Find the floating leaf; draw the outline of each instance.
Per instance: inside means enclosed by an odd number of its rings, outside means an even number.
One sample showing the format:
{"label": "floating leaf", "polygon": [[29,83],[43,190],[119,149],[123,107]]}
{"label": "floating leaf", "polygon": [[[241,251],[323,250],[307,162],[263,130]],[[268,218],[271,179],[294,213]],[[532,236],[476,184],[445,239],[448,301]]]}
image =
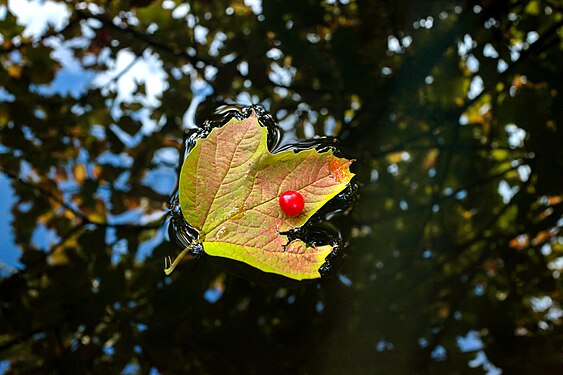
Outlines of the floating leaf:
{"label": "floating leaf", "polygon": [[[296,153],[292,149],[273,154],[267,148],[267,129],[259,125],[256,115],[242,120],[232,119],[222,127],[213,129],[207,137],[199,139],[184,161],[181,172],[179,190],[180,205],[184,216],[188,223],[199,231],[199,237],[194,245],[201,243],[206,254],[238,260],[263,271],[279,274],[296,280],[320,278],[319,268],[333,249],[331,245],[307,246],[301,239],[291,240],[283,233],[304,225],[310,217],[332,198],[345,189],[353,176],[349,169],[352,161],[334,156],[332,150],[320,153],[315,148]],[[295,190],[303,196],[305,204],[302,214],[292,217],[286,215],[279,207],[279,195],[289,190]],[[166,270],[167,275],[172,271],[189,247]]]}

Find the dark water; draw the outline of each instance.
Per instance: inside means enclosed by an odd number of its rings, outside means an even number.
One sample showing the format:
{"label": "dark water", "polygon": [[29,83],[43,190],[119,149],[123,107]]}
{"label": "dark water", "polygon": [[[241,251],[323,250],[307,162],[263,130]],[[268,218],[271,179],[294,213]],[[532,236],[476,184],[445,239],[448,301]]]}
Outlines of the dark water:
{"label": "dark water", "polygon": [[[0,3],[0,374],[543,374],[563,374],[563,236],[563,78],[563,7],[555,0],[332,1],[178,1],[118,0],[95,2],[51,0]],[[270,150],[334,149],[353,161],[354,183],[315,215],[306,226],[288,234],[309,243],[331,243],[338,248],[321,269],[321,279],[300,283],[268,275],[238,262],[207,256],[199,246],[167,277],[163,261],[183,251],[198,235],[183,218],[174,191],[182,161],[197,140],[233,117],[244,118],[254,110],[267,130]]]}

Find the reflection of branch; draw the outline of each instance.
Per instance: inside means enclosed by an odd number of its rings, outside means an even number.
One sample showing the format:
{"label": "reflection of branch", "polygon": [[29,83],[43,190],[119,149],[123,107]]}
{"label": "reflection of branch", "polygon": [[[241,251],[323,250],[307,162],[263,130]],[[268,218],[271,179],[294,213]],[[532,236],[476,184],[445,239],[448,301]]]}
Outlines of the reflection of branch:
{"label": "reflection of branch", "polygon": [[41,186],[25,180],[14,173],[6,170],[0,166],[0,171],[13,180],[34,190],[40,193],[66,210],[71,213],[76,217],[79,218],[83,225],[89,224],[102,227],[121,228],[133,230],[143,230],[154,229],[160,227],[160,223],[157,223],[148,225],[126,224],[115,224],[94,220],[78,209],[69,204],[49,190]]}
{"label": "reflection of branch", "polygon": [[499,178],[503,177],[508,173],[513,171],[526,164],[521,162],[502,171],[491,175],[481,180],[475,181],[472,183],[463,187],[459,188],[446,197],[446,199],[450,197],[455,197],[459,193],[463,191],[469,191],[477,187],[487,184],[496,180]]}
{"label": "reflection of branch", "polygon": [[85,223],[81,223],[80,225],[77,225],[73,227],[69,230],[64,235],[59,242],[50,249],[51,254],[55,253],[58,249],[62,248],[65,243],[75,234],[84,227]]}
{"label": "reflection of branch", "polygon": [[79,18],[88,19],[90,18],[98,20],[100,22],[106,27],[122,33],[125,33],[141,41],[154,48],[185,59],[198,71],[203,74],[203,69],[197,67],[198,63],[202,63],[208,66],[216,67],[216,65],[209,61],[200,57],[191,56],[186,50],[157,38],[145,32],[136,29],[128,25],[124,26],[119,26],[113,23],[112,19],[103,14],[93,14],[84,10],[74,9]]}
{"label": "reflection of branch", "polygon": [[441,193],[444,189],[445,182],[449,174],[452,161],[454,157],[454,152],[459,140],[460,125],[456,124],[454,128],[450,145],[445,151],[445,155],[441,152],[438,157],[442,159],[441,168],[437,181],[432,188],[431,201],[428,206],[425,218],[423,219],[416,247],[419,253],[422,251],[426,237],[426,230],[432,219],[434,212],[434,205],[438,204],[441,200]]}
{"label": "reflection of branch", "polygon": [[17,268],[12,267],[5,263],[1,261],[0,262],[0,271],[4,271],[8,273],[8,274],[12,274],[18,271]]}
{"label": "reflection of branch", "polygon": [[[563,19],[554,24],[541,34],[537,41],[531,44],[529,48],[521,52],[520,58],[510,64],[506,70],[498,74],[497,81],[510,75],[522,62],[526,61],[528,56],[536,56],[546,49],[559,42],[557,35],[558,29],[563,26]],[[405,81],[406,86],[402,88],[400,92],[388,97],[399,97],[409,90],[415,90],[415,85],[419,83],[427,74],[421,74],[417,77],[413,77],[415,69],[412,68],[421,60],[416,55],[412,55],[405,60],[401,68],[395,76],[395,80],[401,82]],[[413,143],[420,139],[434,135],[434,131],[442,129],[451,123],[442,121],[426,132],[417,135],[397,144],[389,149],[374,154],[373,158],[386,155],[395,151],[399,151],[403,149],[404,145]],[[476,104],[480,100],[494,87],[485,87],[478,95],[472,99],[467,99],[462,106],[454,109],[443,116],[447,118],[455,119],[457,126],[457,119],[472,106]],[[448,37],[444,41],[440,41],[441,49],[434,52],[440,57],[451,43],[454,34],[451,30]],[[365,138],[364,127],[370,123],[366,123],[351,129],[355,136]],[[409,81],[400,75],[402,71],[406,71]],[[425,64],[436,59],[425,59]]]}
{"label": "reflection of branch", "polygon": [[[138,61],[140,57],[144,50],[144,48],[138,53],[140,54],[136,54],[132,61],[122,70],[115,76],[110,79],[106,84],[102,86],[102,88],[107,87],[111,87],[112,84],[117,83],[117,81],[131,69]],[[109,112],[111,114],[113,113],[115,108],[118,104],[118,96],[115,96],[112,101],[112,103]]]}
{"label": "reflection of branch", "polygon": [[[420,134],[416,137],[414,137],[409,140],[404,142],[400,145],[381,151],[368,153],[372,159],[377,159],[394,153],[407,152],[416,152],[436,150],[441,151],[445,150],[451,147],[451,145],[433,144],[405,147],[410,143],[414,143],[418,139],[425,137],[425,136],[430,135],[426,132]],[[472,151],[483,151],[487,152],[494,151],[506,151],[515,153],[519,151],[524,155],[525,151],[521,149],[515,149],[509,146],[497,147],[492,148],[491,146],[482,144],[474,145],[463,145],[461,144],[456,147],[456,151],[463,151],[467,150]]]}
{"label": "reflection of branch", "polygon": [[11,52],[17,50],[40,43],[51,37],[63,34],[64,33],[69,30],[77,24],[79,19],[74,15],[69,18],[68,24],[60,30],[56,30],[53,28],[51,28],[39,37],[35,39],[31,38],[27,39],[23,38],[21,42],[16,45],[9,40],[4,41],[4,45],[0,49],[0,54],[6,54]]}
{"label": "reflection of branch", "polygon": [[409,151],[405,150],[405,146],[414,143],[419,140],[430,136],[434,135],[434,131],[440,128],[443,125],[441,124],[433,126],[431,129],[423,133],[419,133],[415,135],[395,146],[390,148],[385,149],[385,150],[373,153],[372,152],[370,156],[375,159],[391,154],[395,152],[404,151]]}
{"label": "reflection of branch", "polygon": [[[425,368],[430,359],[430,355],[440,342],[445,335],[449,325],[455,318],[455,313],[460,305],[466,297],[467,288],[472,282],[476,276],[482,264],[490,253],[486,251],[487,247],[483,247],[480,252],[479,257],[466,268],[463,272],[464,278],[460,279],[458,284],[452,288],[450,296],[452,296],[448,308],[448,314],[443,320],[438,331],[432,338],[432,340],[424,351],[426,355],[421,359],[425,362],[423,366]],[[514,234],[507,235],[487,236],[485,229],[492,227],[514,203],[514,199],[515,195],[510,201],[503,206],[501,210],[495,214],[473,238],[457,246],[457,251],[441,263],[442,268],[447,263],[460,256],[460,254],[469,249],[475,244],[483,240],[492,240],[494,237],[496,242],[500,241],[505,242],[509,239],[514,237]],[[532,178],[529,178],[522,186],[518,194],[522,193],[529,184]]]}
{"label": "reflection of branch", "polygon": [[440,326],[441,326],[438,332],[432,336],[432,339],[427,347],[423,351],[422,361],[423,361],[421,368],[427,368],[429,360],[431,359],[431,354],[439,344],[446,333],[446,330],[449,325],[455,318],[455,314],[459,306],[466,296],[466,286],[470,285],[479,270],[479,266],[483,263],[489,252],[481,251],[478,259],[472,264],[470,269],[464,272],[465,278],[458,284],[456,289],[452,288],[452,293],[453,299],[449,305],[447,315],[442,322]]}
{"label": "reflection of branch", "polygon": [[139,60],[144,50],[143,48],[143,50],[139,52],[140,53],[135,55],[135,56],[129,64],[122,70],[108,81],[104,86],[108,86],[112,84],[113,83],[115,83],[133,67]]}
{"label": "reflection of branch", "polygon": [[493,238],[492,236],[488,236],[487,233],[488,233],[487,229],[492,227],[501,217],[513,204],[513,199],[512,199],[507,203],[487,222],[483,226],[474,237],[456,246],[457,250],[454,252],[452,251],[449,257],[444,260],[443,264],[453,260],[461,255],[464,251],[468,249],[475,244],[481,241],[486,240]]}
{"label": "reflection of branch", "polygon": [[22,343],[41,331],[40,329],[37,329],[26,333],[21,336],[8,341],[0,345],[0,353],[14,346]]}
{"label": "reflection of branch", "polygon": [[[537,55],[553,44],[557,44],[559,40],[557,37],[557,31],[563,24],[563,20],[556,23],[547,30],[527,49],[522,52],[519,58],[510,65],[506,70],[499,74],[499,78],[502,77],[507,76],[523,61],[525,61],[527,56],[532,56]],[[465,112],[469,108],[480,100],[488,91],[485,87],[478,95],[472,99],[465,102],[461,109],[461,113]],[[542,43],[552,37],[556,37],[554,39],[544,44]]]}
{"label": "reflection of branch", "polygon": [[[522,163],[508,168],[502,171],[484,178],[480,180],[474,181],[470,184],[459,188],[447,195],[440,195],[438,199],[438,203],[443,203],[449,201],[447,200],[455,199],[457,194],[463,191],[467,191],[468,192],[476,188],[494,181],[517,169],[524,164]],[[424,211],[432,207],[433,202],[410,207],[408,212],[400,211],[393,214],[388,213],[384,215],[373,218],[362,218],[361,221],[367,223],[372,224],[389,220],[394,219],[397,217],[403,216],[407,213],[411,213],[415,212]],[[361,195],[369,195],[370,191],[364,191]]]}

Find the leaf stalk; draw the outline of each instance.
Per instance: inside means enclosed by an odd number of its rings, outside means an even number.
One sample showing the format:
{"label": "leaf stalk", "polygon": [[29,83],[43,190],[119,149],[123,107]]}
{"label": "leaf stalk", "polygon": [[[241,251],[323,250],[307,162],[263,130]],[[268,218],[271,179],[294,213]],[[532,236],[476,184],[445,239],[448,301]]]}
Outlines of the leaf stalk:
{"label": "leaf stalk", "polygon": [[198,243],[194,242],[184,249],[181,253],[177,255],[173,262],[171,262],[171,258],[172,257],[168,256],[165,258],[165,266],[164,271],[167,276],[171,274],[180,262],[197,244]]}

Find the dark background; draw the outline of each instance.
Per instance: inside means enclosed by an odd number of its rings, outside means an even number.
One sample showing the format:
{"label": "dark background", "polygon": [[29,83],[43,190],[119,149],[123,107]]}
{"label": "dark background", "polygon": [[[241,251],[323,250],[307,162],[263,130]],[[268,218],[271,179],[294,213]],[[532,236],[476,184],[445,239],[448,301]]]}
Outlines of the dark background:
{"label": "dark background", "polygon": [[[54,1],[68,14],[63,22],[30,36],[10,6],[0,5],[0,183],[6,224],[0,234],[0,373],[29,374],[65,373],[262,374],[392,374],[435,373],[546,374],[563,372],[563,341],[560,273],[563,268],[562,212],[563,6],[559,0],[499,1],[266,1],[249,6],[242,1],[199,1],[180,6],[171,1],[108,0],[95,2]],[[215,266],[205,257],[184,261],[170,277],[163,276],[164,258],[180,251],[167,237],[166,205],[173,191],[183,132],[208,118],[219,104],[260,104],[280,122],[287,140],[334,134],[355,163],[359,197],[352,212],[334,220],[348,245],[343,251],[343,261],[332,276],[295,288],[253,283]]]}

